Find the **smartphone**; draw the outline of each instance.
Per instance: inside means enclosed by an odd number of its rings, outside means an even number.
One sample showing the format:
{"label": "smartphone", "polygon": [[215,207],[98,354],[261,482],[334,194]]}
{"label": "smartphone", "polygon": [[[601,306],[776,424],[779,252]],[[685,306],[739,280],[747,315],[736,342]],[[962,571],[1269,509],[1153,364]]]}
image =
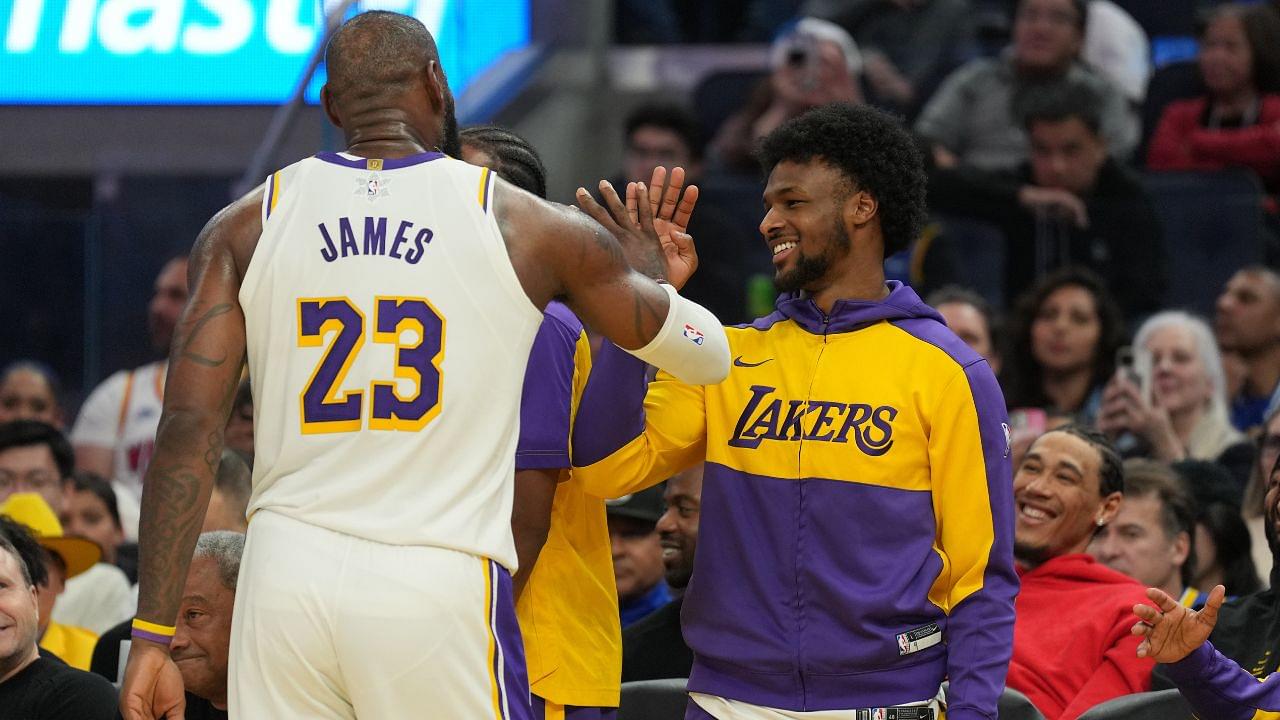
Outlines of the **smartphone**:
{"label": "smartphone", "polygon": [[1123,375],[1127,380],[1139,388],[1143,387],[1141,375],[1137,371],[1134,351],[1132,346],[1126,345],[1117,349],[1115,360],[1117,371]]}

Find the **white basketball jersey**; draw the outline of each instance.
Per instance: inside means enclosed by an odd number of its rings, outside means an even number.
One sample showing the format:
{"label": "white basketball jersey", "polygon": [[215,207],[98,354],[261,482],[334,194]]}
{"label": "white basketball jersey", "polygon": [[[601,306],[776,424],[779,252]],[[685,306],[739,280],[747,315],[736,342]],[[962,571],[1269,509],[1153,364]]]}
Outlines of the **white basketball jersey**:
{"label": "white basketball jersey", "polygon": [[250,516],[263,509],[336,531],[388,544],[441,546],[488,557],[515,571],[516,557],[510,527],[515,452],[522,381],[532,341],[542,317],[521,288],[492,213],[492,177],[489,171],[433,152],[394,160],[365,159],[343,153],[326,153],[301,161],[268,177],[263,207],[263,232],[239,292],[247,327],[248,357],[255,407],[255,462]]}

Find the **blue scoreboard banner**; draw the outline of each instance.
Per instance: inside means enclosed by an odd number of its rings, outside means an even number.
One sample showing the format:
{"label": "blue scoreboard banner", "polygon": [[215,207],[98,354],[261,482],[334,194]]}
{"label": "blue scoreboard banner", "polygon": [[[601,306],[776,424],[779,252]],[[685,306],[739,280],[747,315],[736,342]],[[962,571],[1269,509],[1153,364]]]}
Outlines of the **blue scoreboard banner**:
{"label": "blue scoreboard banner", "polygon": [[[0,104],[278,104],[289,97],[318,39],[323,11],[320,0],[0,0]],[[362,0],[358,10],[382,9],[413,14],[435,35],[445,69],[455,94],[504,53],[529,44],[529,0]],[[313,103],[323,82],[323,67],[306,94]]]}

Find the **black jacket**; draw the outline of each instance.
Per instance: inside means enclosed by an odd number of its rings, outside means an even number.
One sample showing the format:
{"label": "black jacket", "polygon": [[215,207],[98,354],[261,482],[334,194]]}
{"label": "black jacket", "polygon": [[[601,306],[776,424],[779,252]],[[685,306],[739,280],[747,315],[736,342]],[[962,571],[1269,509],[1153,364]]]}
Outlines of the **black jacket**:
{"label": "black jacket", "polygon": [[680,613],[683,598],[679,597],[623,631],[623,655],[622,682],[674,678],[688,678],[692,667],[694,655],[683,639],[680,622]]}
{"label": "black jacket", "polygon": [[969,167],[932,170],[928,198],[932,210],[955,216],[969,217],[993,223],[1006,235],[1005,294],[1010,303],[1036,280],[1037,268],[1051,270],[1065,264],[1084,265],[1101,275],[1130,321],[1161,310],[1168,280],[1162,227],[1152,204],[1136,175],[1110,158],[1101,168],[1093,191],[1083,197],[1088,211],[1090,226],[1081,230],[1066,220],[1039,219],[1017,200],[1020,187],[1032,184],[1029,164],[1008,172],[988,172]]}

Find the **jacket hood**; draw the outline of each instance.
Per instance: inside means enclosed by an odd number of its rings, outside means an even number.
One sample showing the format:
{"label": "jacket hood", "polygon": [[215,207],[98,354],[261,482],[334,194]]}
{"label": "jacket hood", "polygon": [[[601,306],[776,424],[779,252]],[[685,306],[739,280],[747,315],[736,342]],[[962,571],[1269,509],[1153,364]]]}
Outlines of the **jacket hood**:
{"label": "jacket hood", "polygon": [[1053,558],[1032,569],[1025,569],[1019,565],[1017,569],[1018,575],[1023,578],[1033,577],[1042,580],[1075,583],[1088,583],[1123,584],[1141,586],[1137,581],[1104,565],[1086,553],[1072,553]]}
{"label": "jacket hood", "polygon": [[801,291],[781,294],[775,304],[777,312],[813,333],[834,333],[854,331],[881,321],[890,321],[910,319],[929,319],[945,324],[942,318],[935,310],[924,303],[913,289],[899,281],[888,281],[886,285],[890,295],[879,300],[860,300],[846,299],[835,301],[830,315],[824,314],[814,301]]}

